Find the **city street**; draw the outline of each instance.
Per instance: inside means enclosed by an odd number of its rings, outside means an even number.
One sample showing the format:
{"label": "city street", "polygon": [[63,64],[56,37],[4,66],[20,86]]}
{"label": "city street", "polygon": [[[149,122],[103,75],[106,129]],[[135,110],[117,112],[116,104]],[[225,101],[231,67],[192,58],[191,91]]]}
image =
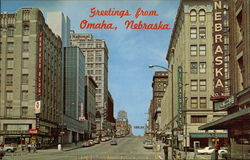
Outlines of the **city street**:
{"label": "city street", "polygon": [[[162,157],[161,152],[155,152],[151,149],[147,150],[143,148],[143,137],[137,138],[139,137],[128,137],[124,138],[121,138],[117,139],[118,146],[112,146],[110,145],[110,141],[105,142],[101,142],[101,143],[91,147],[81,148],[69,151],[58,151],[55,149],[42,150],[38,150],[38,153],[25,153],[21,154],[15,153],[10,153],[2,159],[7,160],[35,160],[33,159],[40,160],[150,160],[161,159]],[[18,156],[13,156],[16,154]]]}

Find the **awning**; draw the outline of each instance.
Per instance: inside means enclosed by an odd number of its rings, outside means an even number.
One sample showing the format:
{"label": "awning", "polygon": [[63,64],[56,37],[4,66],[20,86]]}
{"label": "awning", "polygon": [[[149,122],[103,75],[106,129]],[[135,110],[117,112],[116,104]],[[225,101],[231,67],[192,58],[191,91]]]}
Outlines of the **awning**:
{"label": "awning", "polygon": [[228,134],[226,133],[191,133],[189,134],[191,138],[216,138],[214,137],[221,138],[228,138]]}
{"label": "awning", "polygon": [[250,108],[246,109],[244,109],[234,113],[226,116],[222,118],[212,122],[206,124],[199,127],[199,130],[206,130],[227,129],[234,124],[238,124],[237,125],[243,122],[249,123],[250,119]]}

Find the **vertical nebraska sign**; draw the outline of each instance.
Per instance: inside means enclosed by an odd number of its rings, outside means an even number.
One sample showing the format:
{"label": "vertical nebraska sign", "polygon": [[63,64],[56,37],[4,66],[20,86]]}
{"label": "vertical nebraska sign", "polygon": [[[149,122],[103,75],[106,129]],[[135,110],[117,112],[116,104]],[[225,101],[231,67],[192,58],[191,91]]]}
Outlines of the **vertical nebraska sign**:
{"label": "vertical nebraska sign", "polygon": [[214,0],[213,3],[213,34],[214,32],[213,37],[213,44],[214,64],[214,91],[215,97],[221,97],[224,91],[224,73],[225,75],[224,68],[224,42],[223,23],[223,10],[224,12],[223,4],[223,0]]}
{"label": "vertical nebraska sign", "polygon": [[42,96],[42,72],[43,56],[43,33],[40,33],[38,39],[38,59],[37,74],[37,94],[38,96]]}

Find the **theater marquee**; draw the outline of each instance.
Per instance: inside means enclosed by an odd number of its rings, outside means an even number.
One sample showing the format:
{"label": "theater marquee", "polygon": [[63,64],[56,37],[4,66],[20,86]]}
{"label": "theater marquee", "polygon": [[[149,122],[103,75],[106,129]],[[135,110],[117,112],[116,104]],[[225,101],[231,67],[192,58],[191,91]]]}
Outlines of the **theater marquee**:
{"label": "theater marquee", "polygon": [[221,99],[221,97],[223,97],[225,83],[224,80],[225,71],[224,73],[224,42],[223,23],[223,14],[224,10],[223,5],[223,0],[214,0],[213,11],[213,46],[214,66],[214,92],[213,99]]}

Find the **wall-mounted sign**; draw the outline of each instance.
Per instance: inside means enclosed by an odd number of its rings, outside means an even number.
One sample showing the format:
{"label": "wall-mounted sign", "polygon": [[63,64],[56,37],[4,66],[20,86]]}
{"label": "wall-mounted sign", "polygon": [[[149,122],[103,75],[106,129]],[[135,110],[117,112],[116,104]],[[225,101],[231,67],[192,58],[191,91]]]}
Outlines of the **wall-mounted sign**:
{"label": "wall-mounted sign", "polygon": [[39,134],[39,130],[33,129],[29,129],[28,132],[30,134]]}
{"label": "wall-mounted sign", "polygon": [[43,81],[42,77],[42,73],[43,57],[43,37],[44,39],[43,33],[40,33],[38,37],[38,57],[37,61],[38,59],[37,65],[38,63],[37,68],[37,94],[38,96],[42,96],[42,81]]}
{"label": "wall-mounted sign", "polygon": [[177,92],[177,109],[178,113],[177,118],[177,122],[178,128],[182,128],[183,126],[183,71],[182,66],[179,66],[178,69],[177,77],[178,81],[177,84],[178,82],[177,87],[178,91]]}
{"label": "wall-mounted sign", "polygon": [[212,96],[215,101],[221,97],[223,96],[225,84],[224,84],[225,79],[224,74],[225,76],[224,59],[224,43],[223,20],[224,22],[223,16],[224,18],[223,12],[224,14],[223,1],[225,0],[214,0],[213,3],[213,44],[214,70],[214,95]]}
{"label": "wall-mounted sign", "polygon": [[235,99],[234,96],[232,96],[227,99],[221,102],[218,102],[214,103],[214,111],[220,111],[225,110],[230,107],[235,103]]}
{"label": "wall-mounted sign", "polygon": [[34,106],[35,110],[36,115],[37,114],[41,112],[41,101],[36,101],[35,104],[35,108]]}

